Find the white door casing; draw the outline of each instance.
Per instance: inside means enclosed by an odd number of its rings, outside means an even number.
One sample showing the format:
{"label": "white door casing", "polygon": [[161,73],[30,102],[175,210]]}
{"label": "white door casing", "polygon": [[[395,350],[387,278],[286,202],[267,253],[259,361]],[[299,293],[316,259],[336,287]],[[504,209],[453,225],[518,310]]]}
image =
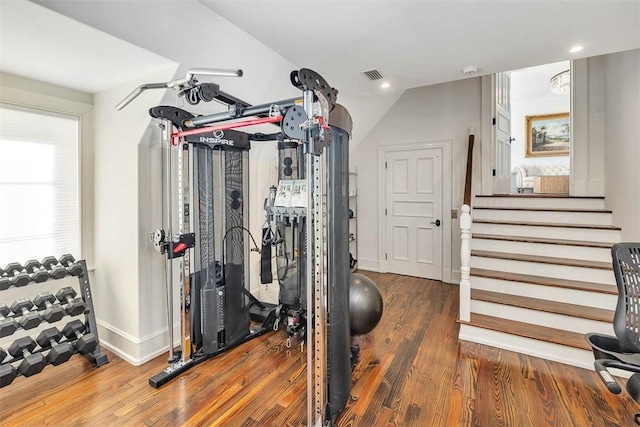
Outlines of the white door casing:
{"label": "white door casing", "polygon": [[444,160],[443,147],[426,147],[422,146],[403,150],[386,151],[384,157],[385,170],[381,171],[385,175],[384,196],[384,257],[385,271],[437,280],[443,280],[443,224],[446,220],[443,216],[443,166]]}
{"label": "white door casing", "polygon": [[494,149],[494,168],[495,172],[493,182],[493,194],[505,194],[510,192],[511,186],[511,111],[510,88],[510,76],[509,72],[494,73],[493,80],[493,91],[495,110],[494,116],[495,120],[493,145]]}

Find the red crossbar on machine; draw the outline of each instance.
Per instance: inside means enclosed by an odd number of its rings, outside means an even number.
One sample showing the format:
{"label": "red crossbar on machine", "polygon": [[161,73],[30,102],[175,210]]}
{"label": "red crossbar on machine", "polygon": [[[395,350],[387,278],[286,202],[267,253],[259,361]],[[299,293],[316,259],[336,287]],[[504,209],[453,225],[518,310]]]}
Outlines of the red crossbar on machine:
{"label": "red crossbar on machine", "polygon": [[195,135],[222,130],[226,130],[263,124],[280,122],[283,116],[279,115],[277,116],[260,118],[241,121],[232,122],[219,125],[181,131],[172,133],[172,144],[177,146],[177,139],[184,136]]}

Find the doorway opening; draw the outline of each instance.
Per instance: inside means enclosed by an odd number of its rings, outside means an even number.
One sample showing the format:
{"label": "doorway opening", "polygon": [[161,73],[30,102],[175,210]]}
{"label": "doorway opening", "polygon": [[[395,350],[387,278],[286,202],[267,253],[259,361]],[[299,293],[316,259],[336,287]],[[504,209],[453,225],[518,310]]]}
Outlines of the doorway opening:
{"label": "doorway opening", "polygon": [[570,60],[510,71],[510,104],[511,108],[510,133],[510,194],[570,194],[571,160],[571,65]]}

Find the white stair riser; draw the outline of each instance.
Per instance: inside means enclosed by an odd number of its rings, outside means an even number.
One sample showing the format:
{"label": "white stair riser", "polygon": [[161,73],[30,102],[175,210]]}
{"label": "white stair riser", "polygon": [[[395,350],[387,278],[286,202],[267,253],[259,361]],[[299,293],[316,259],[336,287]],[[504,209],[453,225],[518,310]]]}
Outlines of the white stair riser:
{"label": "white stair riser", "polygon": [[477,238],[473,237],[471,241],[472,250],[491,251],[512,254],[516,254],[546,256],[582,260],[595,261],[611,263],[611,253],[609,248],[600,248],[538,243],[519,242]]}
{"label": "white stair riser", "polygon": [[596,283],[601,283],[615,285],[614,271],[594,268],[576,267],[563,265],[547,264],[524,261],[494,258],[480,257],[472,255],[470,264],[471,268],[478,268],[482,269],[547,277]]}
{"label": "white stair riser", "polygon": [[612,323],[609,323],[559,314],[535,310],[502,304],[475,300],[471,300],[471,312],[516,321],[583,334],[593,332],[609,335],[614,335]]}
{"label": "white stair riser", "polygon": [[620,241],[620,230],[572,228],[521,225],[499,224],[490,224],[473,222],[472,227],[472,233],[481,234],[493,234],[505,236],[514,236],[561,239],[584,241],[590,241],[608,243],[614,243]]}
{"label": "white stair riser", "polygon": [[533,356],[587,369],[593,370],[594,357],[592,352],[580,349],[514,335],[464,324],[460,325],[459,339],[465,341],[478,343]]}
{"label": "white stair riser", "polygon": [[518,197],[475,197],[472,206],[479,207],[504,207],[527,208],[554,208],[577,209],[604,209],[604,199],[561,198]]}
{"label": "white stair riser", "polygon": [[551,223],[574,224],[605,225],[612,225],[612,215],[609,213],[583,212],[536,211],[532,210],[521,211],[517,210],[483,209],[474,209],[471,216],[476,220],[480,219],[491,220],[519,221],[528,222],[546,222]]}
{"label": "white stair riser", "polygon": [[571,289],[517,282],[474,276],[472,275],[470,279],[471,283],[471,288],[475,289],[540,299],[541,298],[551,301],[580,305],[610,310],[614,311],[617,303],[617,296],[615,295]]}

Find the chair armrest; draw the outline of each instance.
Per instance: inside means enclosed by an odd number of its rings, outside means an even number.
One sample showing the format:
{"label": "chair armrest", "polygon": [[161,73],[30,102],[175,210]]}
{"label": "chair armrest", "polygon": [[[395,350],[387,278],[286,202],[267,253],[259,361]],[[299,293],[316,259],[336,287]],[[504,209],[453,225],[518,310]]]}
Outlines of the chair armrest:
{"label": "chair armrest", "polygon": [[524,186],[524,178],[528,176],[527,175],[526,170],[521,166],[514,166],[512,169],[511,174],[516,176],[516,187],[519,188],[523,188]]}
{"label": "chair armrest", "polygon": [[619,368],[624,369],[623,367],[613,366],[618,364],[625,365],[620,362],[607,359],[602,359],[598,360],[595,360],[594,365],[596,371],[600,377],[603,382],[611,393],[616,394],[621,394],[621,388],[617,382],[612,375],[608,372],[607,367],[615,367]]}
{"label": "chair armrest", "polygon": [[611,393],[618,394],[622,391],[619,385],[612,375],[608,372],[607,368],[615,368],[636,373],[640,373],[640,365],[629,364],[618,360],[608,359],[599,359],[594,361],[594,366],[601,379]]}

